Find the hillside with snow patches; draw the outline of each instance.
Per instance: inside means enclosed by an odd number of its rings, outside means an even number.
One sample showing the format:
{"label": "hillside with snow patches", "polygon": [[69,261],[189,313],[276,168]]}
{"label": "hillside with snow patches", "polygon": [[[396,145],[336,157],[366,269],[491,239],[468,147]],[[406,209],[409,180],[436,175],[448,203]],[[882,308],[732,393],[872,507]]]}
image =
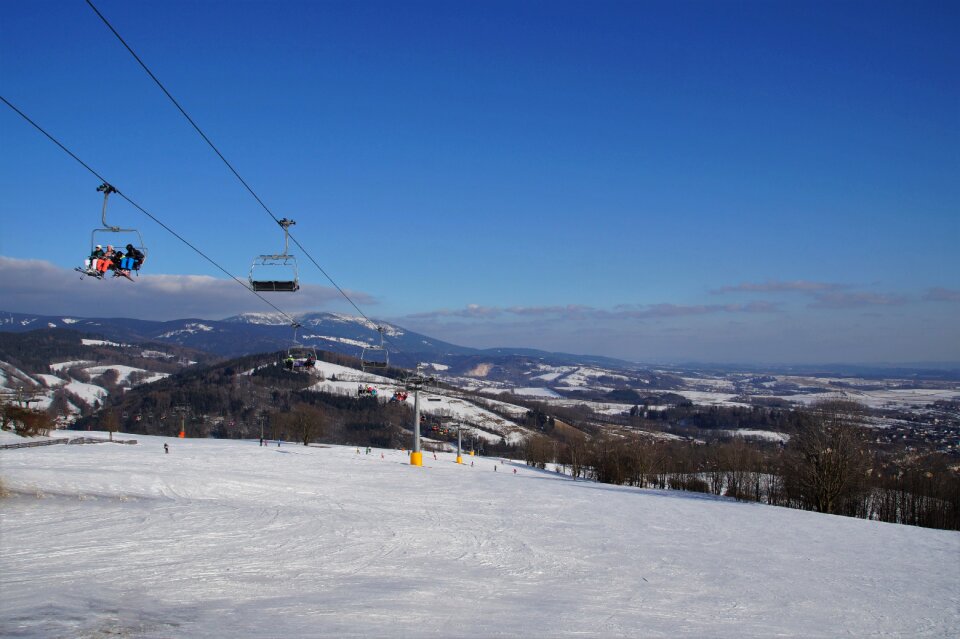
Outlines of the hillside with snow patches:
{"label": "hillside with snow patches", "polygon": [[[429,419],[441,420],[445,423],[461,425],[464,438],[497,443],[503,441],[512,445],[522,443],[533,431],[518,424],[515,420],[525,416],[528,409],[506,402],[492,401],[482,397],[470,396],[453,389],[440,389],[427,385],[420,394],[420,409],[425,423]],[[358,369],[319,360],[309,372],[302,375],[306,390],[348,397],[357,397],[359,388],[375,390],[379,402],[397,401],[394,395],[406,391],[405,382]],[[424,440],[437,447],[455,450],[455,446],[447,442],[430,439],[428,431],[424,431]],[[407,392],[403,402],[412,409],[415,404],[414,394]],[[255,369],[250,369],[241,374],[252,375]],[[511,419],[502,417],[506,413]]]}
{"label": "hillside with snow patches", "polygon": [[0,450],[0,473],[9,496],[0,501],[0,635],[11,637],[541,637],[955,637],[960,635],[960,533],[844,518],[685,493],[603,485],[533,469],[509,460],[469,456],[458,466],[452,454],[425,455],[423,468],[411,467],[403,451],[287,444],[259,447],[258,442],[117,435],[119,439],[137,438],[136,445],[95,444]]}
{"label": "hillside with snow patches", "polygon": [[[79,338],[75,348],[82,352],[86,351],[88,356],[76,359],[59,358],[41,367],[42,371],[25,369],[3,360],[0,352],[0,390],[8,399],[16,398],[18,391],[27,394],[31,407],[46,410],[60,397],[62,401],[58,420],[62,425],[68,423],[83,412],[103,403],[111,393],[121,393],[138,385],[151,383],[168,377],[171,373],[154,370],[156,362],[177,361],[177,355],[140,346],[97,339]],[[110,358],[140,362],[141,366],[109,362]],[[193,362],[181,361],[186,366]]]}
{"label": "hillside with snow patches", "polygon": [[[633,407],[643,403],[644,411],[659,411],[686,400],[694,405],[741,408],[755,406],[803,407],[819,401],[839,399],[856,401],[874,410],[870,425],[885,428],[892,424],[932,432],[942,450],[957,450],[957,444],[943,427],[944,416],[933,403],[960,401],[960,379],[950,375],[917,375],[889,378],[794,372],[765,373],[644,367],[607,359],[545,353],[523,349],[469,349],[437,341],[389,324],[383,324],[391,351],[390,364],[411,369],[416,363],[426,363],[426,371],[457,391],[447,391],[424,400],[425,411],[452,420],[470,421],[481,439],[517,442],[524,430],[512,422],[514,414],[522,418],[527,408],[501,410],[494,400],[512,403],[544,402],[550,405],[590,409],[603,429],[605,421],[625,419]],[[152,322],[138,320],[37,317],[0,312],[0,337],[9,331],[27,335],[36,326],[57,325],[57,329],[99,331],[105,338],[83,340],[92,344],[133,347],[144,340],[159,340],[165,348],[190,348],[211,353],[271,353],[289,348],[294,335],[287,318],[275,313],[247,313],[218,321],[184,320]],[[297,317],[302,325],[296,337],[304,346],[359,357],[364,347],[379,343],[375,324],[363,318],[336,313],[311,313]],[[101,370],[93,370],[90,380],[70,378],[66,364],[57,370],[21,370],[0,364],[0,388],[14,389],[19,385],[46,387],[40,407],[49,407],[59,387],[69,398],[68,415],[76,415],[81,406],[101,402],[109,389],[96,380]],[[149,366],[141,365],[142,371],[129,370],[123,361],[72,364],[115,368],[121,387],[159,380],[147,373]],[[783,441],[783,433],[745,429],[735,433],[745,437]],[[350,394],[349,384],[322,384],[314,389]],[[397,383],[379,380],[383,393],[395,391]],[[920,422],[903,422],[904,414],[919,415]],[[484,410],[497,406],[496,413]]]}
{"label": "hillside with snow patches", "polygon": [[[494,442],[506,441],[509,445],[523,442],[531,431],[479,405],[474,398],[468,399],[455,391],[445,390],[441,392],[427,387],[420,395],[420,407],[423,414],[462,424],[464,435]],[[397,392],[404,390],[403,382],[327,362],[318,361],[313,374],[324,379],[310,386],[309,390],[355,397],[359,386],[375,388],[381,401],[386,401]],[[509,405],[511,413],[519,417],[527,412],[521,407]],[[415,400],[411,392],[404,401],[412,407]]]}

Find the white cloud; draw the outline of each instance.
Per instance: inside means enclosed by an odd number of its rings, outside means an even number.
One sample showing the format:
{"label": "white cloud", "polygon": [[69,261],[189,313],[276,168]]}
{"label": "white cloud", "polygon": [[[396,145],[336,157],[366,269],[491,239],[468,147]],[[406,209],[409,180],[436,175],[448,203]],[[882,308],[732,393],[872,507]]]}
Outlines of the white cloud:
{"label": "white cloud", "polygon": [[859,292],[844,293],[836,292],[816,294],[815,301],[810,303],[810,308],[838,309],[859,308],[873,306],[898,306],[906,303],[907,299],[900,295]]}
{"label": "white cloud", "polygon": [[928,290],[923,299],[927,301],[950,302],[960,302],[960,290],[937,287]]}
{"label": "white cloud", "polygon": [[841,290],[850,287],[846,285],[835,283],[808,281],[804,280],[784,281],[772,280],[767,282],[757,283],[743,283],[732,286],[726,286],[710,291],[715,294],[720,294],[740,292],[751,292],[774,293],[793,292],[807,294],[813,294],[821,292]]}
{"label": "white cloud", "polygon": [[[77,272],[61,268],[42,260],[24,260],[0,256],[0,307],[6,311],[55,315],[62,314],[84,315],[91,317],[124,317],[161,320],[196,318],[218,319],[246,311],[274,311],[269,305],[258,298],[240,282],[201,275],[140,275],[131,282],[123,278],[109,277],[102,281],[87,277],[82,279]],[[297,294],[266,293],[262,296],[287,314],[334,307],[342,298],[335,289],[314,285],[303,285]],[[347,291],[357,303],[370,305],[374,302],[368,294]]]}

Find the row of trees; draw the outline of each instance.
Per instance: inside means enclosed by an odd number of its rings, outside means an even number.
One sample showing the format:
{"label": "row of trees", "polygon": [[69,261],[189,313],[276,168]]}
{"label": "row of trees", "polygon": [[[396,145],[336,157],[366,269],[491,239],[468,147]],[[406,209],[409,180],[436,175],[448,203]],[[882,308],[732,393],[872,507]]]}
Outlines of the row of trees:
{"label": "row of trees", "polygon": [[0,427],[4,430],[12,430],[23,437],[47,436],[50,430],[55,427],[55,421],[47,411],[31,409],[11,403],[0,403]]}
{"label": "row of trees", "polygon": [[549,463],[558,465],[566,473],[607,483],[696,491],[775,505],[891,522],[960,530],[960,477],[942,457],[932,456],[894,460],[868,448],[864,434],[857,422],[860,409],[857,405],[834,403],[796,414],[797,429],[787,445],[749,443],[741,439],[704,445],[690,441],[657,439],[641,436],[568,437],[564,442],[540,436],[529,439],[524,451],[528,464],[543,468]]}

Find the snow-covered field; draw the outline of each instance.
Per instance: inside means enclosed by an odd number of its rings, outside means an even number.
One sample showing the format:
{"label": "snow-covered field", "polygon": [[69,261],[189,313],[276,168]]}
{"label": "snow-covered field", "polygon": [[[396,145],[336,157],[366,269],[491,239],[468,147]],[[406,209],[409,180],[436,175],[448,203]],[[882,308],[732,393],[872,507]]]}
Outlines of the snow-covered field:
{"label": "snow-covered field", "polygon": [[170,376],[165,373],[152,373],[144,369],[122,365],[108,365],[106,366],[97,366],[89,367],[85,369],[88,374],[94,377],[104,374],[107,370],[113,370],[117,372],[118,376],[117,382],[121,384],[129,382],[129,378],[132,373],[139,373],[148,375],[142,383],[147,383]]}
{"label": "snow-covered field", "polygon": [[902,409],[914,406],[923,406],[938,400],[960,400],[960,389],[953,388],[935,389],[894,389],[862,391],[851,389],[847,390],[795,396],[785,396],[784,399],[805,404],[809,404],[816,401],[840,399],[857,402],[873,408],[889,407]]}
{"label": "snow-covered field", "polygon": [[720,432],[735,437],[740,437],[746,439],[759,439],[786,443],[790,440],[790,436],[784,433],[764,430],[742,429],[719,431]]}
{"label": "snow-covered field", "polygon": [[717,637],[960,636],[960,534],[829,516],[675,492],[659,492],[578,481],[495,459],[466,457],[468,464],[457,466],[450,454],[425,455],[424,468],[410,467],[402,452],[374,450],[370,456],[345,447],[259,446],[256,441],[184,440],[136,436],[138,445],[99,444],[0,451],[0,472],[11,496],[0,501],[0,635],[8,637]]}
{"label": "snow-covered field", "polygon": [[[81,344],[88,346],[93,345],[108,346],[121,347],[126,345],[115,342],[96,339],[81,339]],[[70,320],[64,319],[63,321],[68,324],[77,322],[75,320]]]}
{"label": "snow-covered field", "polygon": [[729,393],[683,390],[671,391],[690,400],[695,404],[708,406],[717,405],[728,405],[745,406],[746,404],[734,401],[736,395]]}
{"label": "snow-covered field", "polygon": [[493,394],[504,394],[509,392],[521,396],[537,398],[560,398],[561,396],[551,389],[542,387],[520,387],[509,389],[490,389],[485,392]]}
{"label": "snow-covered field", "polygon": [[76,366],[80,366],[93,363],[89,360],[72,360],[70,361],[55,363],[50,365],[50,370],[56,372],[60,372],[72,367]]}

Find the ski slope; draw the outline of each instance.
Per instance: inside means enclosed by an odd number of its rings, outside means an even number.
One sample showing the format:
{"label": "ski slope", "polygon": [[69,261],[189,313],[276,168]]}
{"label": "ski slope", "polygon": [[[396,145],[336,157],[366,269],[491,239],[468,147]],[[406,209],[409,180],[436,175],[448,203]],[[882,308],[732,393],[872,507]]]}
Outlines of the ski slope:
{"label": "ski slope", "polygon": [[457,466],[450,454],[425,455],[423,468],[410,467],[403,452],[374,450],[370,456],[345,447],[259,446],[257,441],[189,440],[119,435],[138,439],[138,445],[90,444],[0,451],[0,475],[12,496],[0,500],[0,637],[833,637],[844,636],[955,637],[960,635],[959,533],[877,523],[673,492],[650,491],[578,481],[495,459],[466,457],[468,464]]}

